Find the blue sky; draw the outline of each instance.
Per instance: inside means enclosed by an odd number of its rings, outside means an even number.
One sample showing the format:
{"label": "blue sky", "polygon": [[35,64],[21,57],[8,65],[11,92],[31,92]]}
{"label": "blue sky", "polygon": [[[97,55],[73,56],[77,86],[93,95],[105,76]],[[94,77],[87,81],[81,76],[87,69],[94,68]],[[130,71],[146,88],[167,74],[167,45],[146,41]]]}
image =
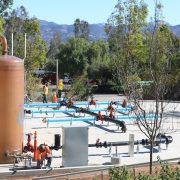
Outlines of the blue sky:
{"label": "blue sky", "polygon": [[[36,16],[38,19],[45,20],[53,22],[60,24],[73,24],[75,19],[79,18],[82,20],[86,20],[89,24],[96,23],[105,23],[110,15],[113,11],[114,10],[114,6],[117,4],[118,0],[14,0],[14,3],[13,8],[19,7],[19,6],[23,5],[26,9],[28,12],[30,17]],[[164,6],[163,11],[164,20],[172,25],[176,25],[180,24],[180,0],[161,0],[161,2]],[[154,0],[144,0],[149,6],[150,15],[148,17],[153,16],[154,6]]]}

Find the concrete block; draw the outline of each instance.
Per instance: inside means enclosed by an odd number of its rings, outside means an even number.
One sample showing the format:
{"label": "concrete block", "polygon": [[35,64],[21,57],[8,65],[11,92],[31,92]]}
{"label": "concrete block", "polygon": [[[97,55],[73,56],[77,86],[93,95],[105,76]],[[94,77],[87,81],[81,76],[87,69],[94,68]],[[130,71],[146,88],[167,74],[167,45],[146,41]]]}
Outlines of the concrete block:
{"label": "concrete block", "polygon": [[111,164],[120,164],[121,162],[121,158],[119,157],[111,157]]}

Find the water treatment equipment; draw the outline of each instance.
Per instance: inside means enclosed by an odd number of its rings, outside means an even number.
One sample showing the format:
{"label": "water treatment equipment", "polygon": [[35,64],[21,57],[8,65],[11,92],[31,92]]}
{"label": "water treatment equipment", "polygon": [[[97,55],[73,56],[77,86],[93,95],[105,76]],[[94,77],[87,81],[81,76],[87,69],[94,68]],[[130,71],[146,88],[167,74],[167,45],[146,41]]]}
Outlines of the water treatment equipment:
{"label": "water treatment equipment", "polygon": [[2,55],[0,55],[0,163],[9,163],[13,162],[13,158],[11,156],[7,156],[7,154],[11,154],[11,155],[23,152],[22,151],[23,133],[23,128],[24,110],[23,105],[24,107],[24,64],[23,60],[16,57],[7,55],[7,42],[5,37],[0,36],[0,43],[2,46]]}

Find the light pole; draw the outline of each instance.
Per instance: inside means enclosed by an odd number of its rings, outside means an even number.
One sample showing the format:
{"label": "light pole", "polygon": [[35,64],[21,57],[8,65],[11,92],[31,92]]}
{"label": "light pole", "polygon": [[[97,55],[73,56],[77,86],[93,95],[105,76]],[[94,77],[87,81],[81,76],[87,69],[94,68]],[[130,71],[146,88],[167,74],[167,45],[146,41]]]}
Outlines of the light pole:
{"label": "light pole", "polygon": [[58,58],[56,61],[56,91],[58,94]]}

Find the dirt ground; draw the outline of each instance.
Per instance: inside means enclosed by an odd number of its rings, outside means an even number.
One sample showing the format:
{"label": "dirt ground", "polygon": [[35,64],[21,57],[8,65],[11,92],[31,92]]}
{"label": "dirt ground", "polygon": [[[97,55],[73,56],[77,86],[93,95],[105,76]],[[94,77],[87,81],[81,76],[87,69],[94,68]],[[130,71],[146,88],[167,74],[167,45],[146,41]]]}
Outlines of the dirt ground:
{"label": "dirt ground", "polygon": [[[134,168],[132,170],[134,175],[136,176],[140,173],[143,173],[147,175],[149,174],[149,166],[144,167]],[[153,165],[152,174],[154,176],[158,173],[160,172],[161,166],[159,165],[155,165],[154,167]],[[180,164],[170,164],[170,168],[174,171],[176,168],[180,168]]]}
{"label": "dirt ground", "polygon": [[[61,177],[54,177],[54,179],[59,180],[93,180],[108,180],[109,178],[109,171],[107,170],[102,170],[95,172],[85,173],[73,175],[65,175],[65,177],[62,173],[60,174],[55,173],[51,172],[47,174],[44,174],[44,173],[37,176],[20,176],[12,177],[12,176],[9,178],[4,178],[7,179],[20,180],[27,179],[25,180],[30,180],[37,177],[41,177],[42,178],[46,176],[54,176],[58,175]],[[134,176],[136,176],[140,173],[143,173],[147,175],[149,174],[149,166],[145,166],[143,167],[139,167],[131,169],[132,172]],[[154,165],[153,167],[153,171],[152,176],[156,176],[155,175],[160,172],[161,166],[159,165]],[[171,169],[174,170],[177,168],[180,168],[180,164],[170,164]]]}

